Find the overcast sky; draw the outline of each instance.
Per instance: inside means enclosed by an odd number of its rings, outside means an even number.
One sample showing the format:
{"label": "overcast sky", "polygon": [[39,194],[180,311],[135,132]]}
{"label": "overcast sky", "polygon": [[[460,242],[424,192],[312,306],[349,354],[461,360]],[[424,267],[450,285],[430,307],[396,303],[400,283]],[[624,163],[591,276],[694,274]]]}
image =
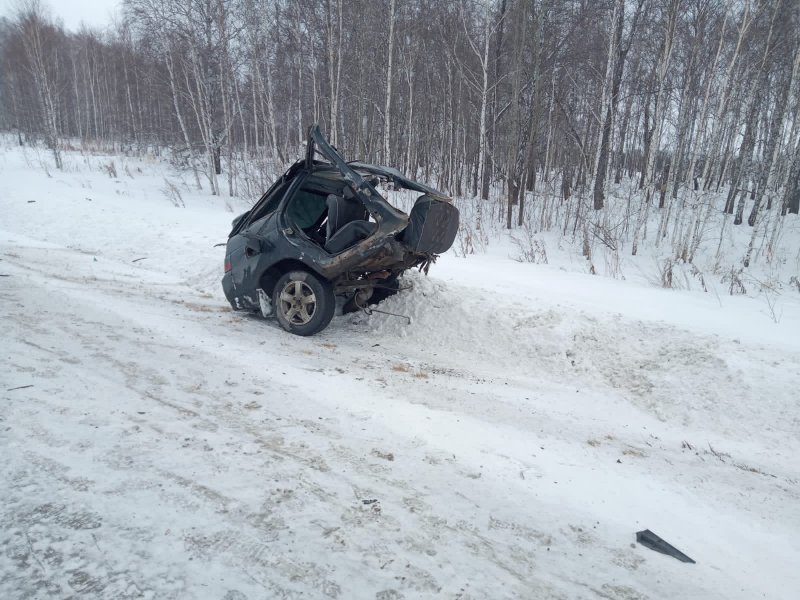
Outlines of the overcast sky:
{"label": "overcast sky", "polygon": [[[112,14],[119,12],[123,0],[42,0],[43,4],[48,7],[52,17],[62,20],[66,28],[73,30],[77,30],[82,22],[91,27],[104,27],[110,23]],[[8,17],[12,15],[20,0],[0,0],[0,15]]]}

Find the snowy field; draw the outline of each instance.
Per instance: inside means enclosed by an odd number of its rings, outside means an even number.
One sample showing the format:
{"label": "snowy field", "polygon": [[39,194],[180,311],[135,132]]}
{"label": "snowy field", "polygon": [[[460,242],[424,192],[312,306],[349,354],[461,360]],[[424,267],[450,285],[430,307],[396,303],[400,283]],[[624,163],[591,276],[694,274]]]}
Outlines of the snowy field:
{"label": "snowy field", "polygon": [[[42,168],[48,156],[7,146],[0,150],[0,477],[0,598],[157,598],[233,600],[272,598],[471,598],[742,599],[800,598],[800,294],[784,291],[776,314],[761,297],[658,289],[643,276],[619,280],[580,273],[552,252],[549,266],[511,261],[509,244],[499,239],[484,253],[462,258],[446,255],[424,276],[409,277],[414,288],[385,302],[383,309],[412,316],[412,324],[383,314],[338,316],[326,331],[308,340],[285,333],[275,322],[231,312],[219,287],[229,223],[245,204],[190,191],[191,178],[154,161],[113,158],[67,154],[65,172]],[[651,529],[698,562],[685,564],[635,544],[635,531]],[[165,177],[181,191],[179,203]],[[640,271],[655,270],[643,257]]]}

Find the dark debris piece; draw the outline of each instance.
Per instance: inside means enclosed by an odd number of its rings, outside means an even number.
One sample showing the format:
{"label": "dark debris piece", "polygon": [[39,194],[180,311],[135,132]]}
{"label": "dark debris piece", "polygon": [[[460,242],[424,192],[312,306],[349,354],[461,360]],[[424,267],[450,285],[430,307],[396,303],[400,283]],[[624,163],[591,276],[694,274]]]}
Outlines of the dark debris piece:
{"label": "dark debris piece", "polygon": [[5,390],[8,391],[13,391],[17,390],[26,389],[34,387],[33,383],[28,385],[25,385],[12,388]]}
{"label": "dark debris piece", "polygon": [[636,538],[637,542],[650,549],[673,557],[683,562],[695,564],[696,562],[685,554],[678,550],[673,546],[651,531],[647,529],[636,533]]}

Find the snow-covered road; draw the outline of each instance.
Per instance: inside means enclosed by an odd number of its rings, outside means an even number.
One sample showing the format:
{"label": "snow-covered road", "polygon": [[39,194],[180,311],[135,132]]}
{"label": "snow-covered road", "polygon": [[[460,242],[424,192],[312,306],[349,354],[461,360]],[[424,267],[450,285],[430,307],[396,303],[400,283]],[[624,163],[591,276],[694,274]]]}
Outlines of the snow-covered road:
{"label": "snow-covered road", "polygon": [[[187,209],[175,208],[157,192],[161,177],[105,178],[88,166],[50,178],[7,151],[0,170],[0,341],[0,492],[0,598],[430,598],[795,598],[800,587],[800,451],[798,303],[785,305],[781,325],[772,323],[756,300],[679,294],[490,257],[441,259],[428,277],[411,276],[412,289],[384,303],[386,310],[412,315],[412,325],[387,315],[337,317],[324,333],[309,339],[288,335],[272,322],[230,311],[218,287],[222,248],[231,214],[205,196],[187,197]],[[649,527],[697,561],[689,566],[634,544],[635,532]]]}

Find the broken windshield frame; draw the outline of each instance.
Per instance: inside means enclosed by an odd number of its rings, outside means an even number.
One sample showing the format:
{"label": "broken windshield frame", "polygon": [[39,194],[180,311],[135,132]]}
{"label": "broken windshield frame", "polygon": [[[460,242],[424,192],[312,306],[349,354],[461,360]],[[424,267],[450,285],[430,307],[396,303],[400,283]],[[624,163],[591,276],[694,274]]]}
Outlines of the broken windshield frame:
{"label": "broken windshield frame", "polygon": [[406,227],[408,220],[408,216],[392,206],[381,195],[372,184],[355,171],[328,142],[322,134],[317,123],[309,129],[306,163],[307,170],[313,168],[313,158],[315,150],[339,170],[345,181],[360,199],[378,225],[380,231],[385,234],[395,233]]}

